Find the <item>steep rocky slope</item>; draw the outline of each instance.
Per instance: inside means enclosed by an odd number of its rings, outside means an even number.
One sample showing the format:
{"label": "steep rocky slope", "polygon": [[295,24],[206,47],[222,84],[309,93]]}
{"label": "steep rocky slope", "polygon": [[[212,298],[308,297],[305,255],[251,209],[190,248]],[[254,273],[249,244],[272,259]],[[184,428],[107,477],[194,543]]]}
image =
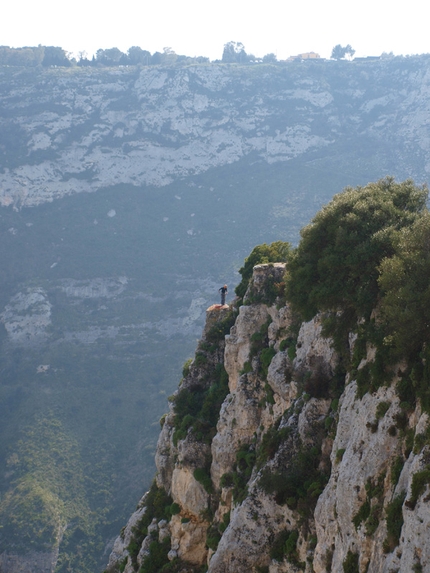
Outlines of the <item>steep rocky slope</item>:
{"label": "steep rocky slope", "polygon": [[[428,491],[429,475],[428,417],[418,406],[407,412],[395,391],[396,379],[372,393],[358,394],[356,381],[343,371],[330,339],[322,337],[320,317],[298,326],[289,308],[271,295],[271,285],[282,282],[284,264],[255,266],[253,280],[238,314],[230,308],[209,307],[205,329],[194,360],[185,370],[179,388],[171,398],[171,409],[163,421],[156,458],[158,472],[152,489],[144,497],[113,548],[107,572],[204,571],[212,573],[271,572],[359,572],[430,571],[430,555],[427,541],[430,519]],[[217,409],[216,427],[203,411],[205,404]],[[359,370],[373,357],[370,345],[367,358],[361,362]],[[220,390],[224,371],[228,386]],[[234,321],[229,334],[224,338],[225,329]],[[351,352],[356,337],[350,337]]]}

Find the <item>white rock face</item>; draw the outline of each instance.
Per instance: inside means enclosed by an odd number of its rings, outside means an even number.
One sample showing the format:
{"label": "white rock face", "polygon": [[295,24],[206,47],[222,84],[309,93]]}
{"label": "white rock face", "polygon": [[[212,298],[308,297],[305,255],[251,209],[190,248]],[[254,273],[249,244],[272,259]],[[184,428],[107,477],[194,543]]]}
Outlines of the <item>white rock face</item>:
{"label": "white rock face", "polygon": [[206,522],[197,520],[198,521],[190,520],[184,524],[178,516],[174,516],[171,521],[170,528],[172,539],[172,546],[176,552],[177,556],[181,557],[190,563],[199,565],[204,562],[207,554],[206,543],[206,534],[208,525]]}
{"label": "white rock face", "polygon": [[236,389],[240,373],[246,363],[249,359],[249,353],[251,345],[251,338],[252,334],[257,333],[269,317],[266,305],[258,305],[246,306],[244,305],[239,308],[239,315],[234,326],[231,328],[230,335],[226,338],[225,361],[224,365],[229,377],[229,387],[231,392]]}
{"label": "white rock face", "polygon": [[[120,536],[116,538],[111,554],[110,553],[108,568],[112,568],[123,559],[128,556],[127,548],[133,536],[133,529],[142,517],[145,512],[145,507],[141,506],[137,511],[133,513]],[[140,505],[145,502],[145,495],[141,500]]]}
{"label": "white rock face", "polygon": [[189,512],[198,517],[203,510],[207,507],[208,496],[203,487],[193,476],[192,472],[186,468],[181,469],[175,468],[172,475],[171,494],[175,501],[176,501]]}
{"label": "white rock face", "polygon": [[[59,155],[57,161],[43,160],[35,164],[23,164],[0,174],[0,205],[32,206],[73,193],[94,191],[120,183],[163,186],[171,182],[174,178],[202,172],[210,168],[228,164],[256,151],[265,161],[272,162],[288,160],[309,150],[329,145],[330,140],[311,131],[310,124],[281,126],[274,134],[266,130],[268,117],[278,112],[268,101],[269,107],[262,110],[260,101],[248,101],[253,109],[240,118],[231,106],[229,88],[236,90],[235,81],[226,68],[212,65],[207,67],[177,69],[173,75],[160,68],[142,69],[137,79],[125,70],[113,72],[112,84],[97,81],[95,73],[91,76],[93,83],[88,82],[78,96],[75,91],[77,78],[64,78],[62,103],[71,111],[62,115],[52,112],[21,119],[22,127],[28,134],[28,148],[32,151],[51,149]],[[317,88],[277,95],[287,102],[299,96],[321,109],[330,104],[330,95]],[[135,107],[128,105],[117,111],[109,111],[109,104],[116,101],[127,90],[136,101]],[[88,124],[71,143],[63,144],[65,129]],[[95,111],[99,115],[95,124],[89,121]],[[107,146],[105,142],[108,133],[114,138]],[[31,97],[31,92],[19,94],[25,99]],[[115,216],[115,209],[108,212],[109,217]]]}
{"label": "white rock face", "polygon": [[[356,134],[369,140],[402,141],[402,146],[393,154],[405,154],[411,149],[411,160],[420,161],[417,173],[410,174],[421,181],[429,170],[430,146],[426,129],[427,105],[430,89],[430,75],[424,58],[407,71],[401,60],[369,62],[362,71],[352,63],[337,77],[334,69],[326,67],[323,75],[311,68],[301,71],[284,67],[262,70],[252,67],[243,68],[240,74],[229,66],[212,64],[170,69],[165,67],[123,68],[114,70],[80,69],[78,73],[41,71],[35,84],[15,82],[13,90],[6,90],[0,102],[20,132],[21,163],[4,168],[0,174],[0,205],[13,207],[33,206],[72,194],[95,191],[119,184],[138,186],[165,186],[177,178],[193,175],[249,157],[271,164],[290,160],[313,151],[322,152]],[[356,87],[361,73],[372,83],[372,91]],[[344,97],[350,107],[347,120],[339,108],[338,103]],[[57,96],[61,92],[62,112],[56,110]],[[329,72],[334,74],[335,93],[328,77]],[[46,85],[45,92],[40,93],[40,80]]]}
{"label": "white rock face", "polygon": [[308,322],[302,324],[298,337],[296,349],[295,367],[311,370],[318,363],[324,364],[333,370],[336,362],[336,356],[332,349],[330,339],[323,338],[321,334],[322,328],[321,320],[319,317]]}
{"label": "white rock face", "polygon": [[128,282],[127,277],[110,278],[100,278],[84,280],[66,279],[60,280],[60,288],[67,296],[85,299],[90,298],[113,298],[123,293],[126,289]]}
{"label": "white rock face", "polygon": [[263,395],[258,389],[252,388],[254,377],[246,374],[241,376],[235,390],[227,397],[221,409],[219,420],[217,426],[217,432],[212,441],[212,455],[211,476],[215,486],[219,487],[221,475],[232,471],[236,459],[236,454],[240,445],[250,443],[252,437],[259,427],[261,422],[261,415],[259,403]]}
{"label": "white rock face", "polygon": [[52,306],[48,299],[47,293],[42,288],[39,287],[35,288],[29,288],[24,292],[20,292],[13,297],[0,315],[0,317],[7,331],[8,337],[11,342],[20,344],[25,343],[40,342],[46,339],[47,335],[46,330],[51,323],[51,310]]}

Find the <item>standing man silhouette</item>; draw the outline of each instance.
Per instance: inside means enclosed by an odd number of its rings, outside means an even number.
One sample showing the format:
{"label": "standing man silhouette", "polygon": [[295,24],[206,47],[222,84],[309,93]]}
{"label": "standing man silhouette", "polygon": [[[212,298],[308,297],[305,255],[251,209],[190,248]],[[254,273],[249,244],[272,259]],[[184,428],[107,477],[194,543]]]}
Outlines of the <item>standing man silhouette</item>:
{"label": "standing man silhouette", "polygon": [[219,291],[221,295],[221,305],[225,305],[225,299],[228,291],[226,283],[224,286],[219,289]]}

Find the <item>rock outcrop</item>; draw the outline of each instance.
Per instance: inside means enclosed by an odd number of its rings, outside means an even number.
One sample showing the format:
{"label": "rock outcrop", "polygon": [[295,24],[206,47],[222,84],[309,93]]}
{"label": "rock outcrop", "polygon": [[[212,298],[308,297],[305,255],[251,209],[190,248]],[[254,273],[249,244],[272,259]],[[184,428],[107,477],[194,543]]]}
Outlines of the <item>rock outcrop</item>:
{"label": "rock outcrop", "polygon": [[[270,300],[268,286],[275,271],[281,277],[284,266],[258,265],[245,298],[249,303],[236,310],[214,307],[208,310],[206,327],[193,362],[185,367],[183,380],[173,398],[158,441],[156,488],[168,496],[167,516],[146,503],[144,497],[112,553],[107,571],[132,573],[138,570],[198,572],[205,565],[209,573],[288,572],[358,572],[430,571],[430,551],[427,541],[430,518],[428,488],[429,474],[428,416],[419,407],[407,412],[396,393],[396,378],[391,384],[360,396],[351,373],[342,371],[340,361],[329,339],[322,337],[320,317],[299,326],[281,299]],[[147,523],[153,523],[142,532],[137,524],[145,514]],[[164,538],[164,558],[159,561],[155,548],[161,548]],[[372,350],[369,346],[367,360],[371,360]],[[231,324],[230,334],[223,334]]]}

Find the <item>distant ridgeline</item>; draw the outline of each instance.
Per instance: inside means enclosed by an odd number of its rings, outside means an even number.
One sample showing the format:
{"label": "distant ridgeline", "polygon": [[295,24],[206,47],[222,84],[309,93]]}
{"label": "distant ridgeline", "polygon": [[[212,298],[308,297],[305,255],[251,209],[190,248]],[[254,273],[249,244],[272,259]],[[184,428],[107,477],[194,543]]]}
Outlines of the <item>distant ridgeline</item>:
{"label": "distant ridgeline", "polygon": [[[78,59],[60,47],[40,45],[36,47],[25,47],[13,48],[6,46],[0,46],[0,65],[33,67],[39,65],[47,67],[52,66],[68,67],[75,66],[102,66],[165,65],[185,65],[193,63],[202,64],[211,62],[208,57],[201,56],[193,57],[176,54],[172,48],[166,46],[161,53],[157,51],[152,54],[148,51],[137,46],[132,46],[125,53],[115,47],[106,49],[99,49],[90,60],[84,51],[80,52]],[[228,42],[224,46],[221,60],[215,62],[244,64],[263,63],[277,63],[277,56],[273,53],[269,53],[261,57],[257,57],[253,54],[248,54],[242,42]],[[320,56],[313,52],[310,52],[292,56],[285,61],[308,59],[319,60]],[[340,45],[333,49],[332,57],[342,60],[345,55]],[[340,48],[340,55],[336,56],[336,48]]]}

